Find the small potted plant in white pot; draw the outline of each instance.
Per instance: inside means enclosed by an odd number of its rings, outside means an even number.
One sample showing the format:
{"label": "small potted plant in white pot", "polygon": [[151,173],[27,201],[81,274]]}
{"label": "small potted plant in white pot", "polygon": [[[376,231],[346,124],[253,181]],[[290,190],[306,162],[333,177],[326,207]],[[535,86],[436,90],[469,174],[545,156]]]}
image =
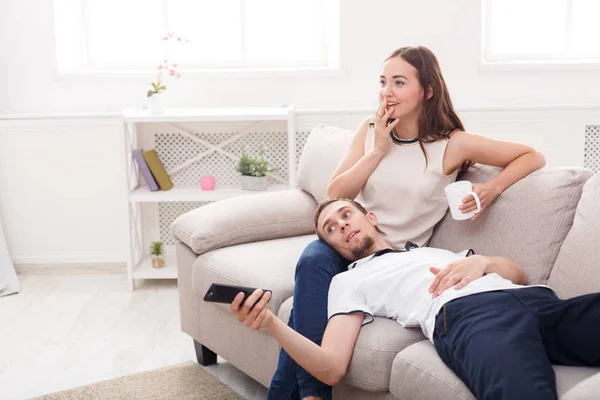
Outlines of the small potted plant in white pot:
{"label": "small potted plant in white pot", "polygon": [[155,268],[162,268],[165,266],[164,251],[164,245],[162,241],[153,241],[150,247],[152,259],[152,266]]}
{"label": "small potted plant in white pot", "polygon": [[167,90],[166,81],[172,79],[178,79],[181,75],[178,64],[172,62],[171,59],[172,44],[177,43],[189,42],[190,41],[175,34],[175,32],[170,32],[161,38],[165,51],[164,60],[158,64],[156,68],[157,72],[157,77],[151,83],[151,88],[147,91],[148,109],[150,114],[165,114],[167,107]]}
{"label": "small potted plant in white pot", "polygon": [[160,80],[160,74],[156,81],[151,82],[152,88],[148,90],[147,94],[148,100],[148,106],[150,114],[165,114],[167,105],[166,102],[166,96],[165,92],[167,88],[165,84]]}
{"label": "small potted plant in white pot", "polygon": [[241,155],[235,170],[241,174],[240,179],[242,189],[247,190],[259,191],[266,190],[268,186],[268,183],[266,173],[278,170],[275,168],[269,168],[269,161],[265,158],[264,151],[261,149],[258,156],[254,157],[244,152]]}

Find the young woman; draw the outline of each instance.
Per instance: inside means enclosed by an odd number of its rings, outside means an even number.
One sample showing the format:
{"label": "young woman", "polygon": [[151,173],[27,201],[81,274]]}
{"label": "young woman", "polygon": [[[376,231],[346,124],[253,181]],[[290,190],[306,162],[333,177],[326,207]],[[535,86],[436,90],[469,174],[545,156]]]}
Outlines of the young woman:
{"label": "young woman", "polygon": [[[502,167],[502,171],[486,183],[473,185],[473,190],[480,198],[482,210],[471,219],[476,218],[505,190],[519,180],[546,164],[542,154],[525,145],[499,141],[465,132],[462,124],[454,109],[436,57],[430,50],[424,47],[403,47],[393,52],[384,62],[380,78],[379,106],[374,116],[365,119],[358,128],[350,148],[331,178],[328,188],[328,197],[357,198],[366,208],[377,215],[387,242],[395,248],[403,248],[408,241],[421,246],[426,245],[436,224],[445,216],[448,207],[444,191],[445,186],[455,181],[457,174],[473,163]],[[332,277],[346,268],[347,262],[332,248],[323,241],[317,240],[308,245],[301,256],[296,268],[293,308],[288,325],[317,344],[321,344],[327,319],[327,296]],[[331,387],[317,380],[299,366],[282,349],[277,369],[272,381],[268,398],[273,400],[294,399],[331,399]],[[468,197],[463,200],[462,211],[466,213],[477,209],[474,197]]]}

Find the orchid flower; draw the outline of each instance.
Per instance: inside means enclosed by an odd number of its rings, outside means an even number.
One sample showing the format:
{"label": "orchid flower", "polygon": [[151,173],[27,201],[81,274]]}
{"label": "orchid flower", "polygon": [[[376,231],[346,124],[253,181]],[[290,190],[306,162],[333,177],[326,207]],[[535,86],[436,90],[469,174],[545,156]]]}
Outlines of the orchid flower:
{"label": "orchid flower", "polygon": [[[163,72],[168,73],[167,77],[173,77],[177,79],[181,77],[181,73],[179,71],[178,64],[169,62],[168,58],[165,58],[161,63],[157,65],[156,70],[159,72],[155,81],[151,82],[152,89],[148,91],[147,96],[150,97],[154,94],[158,94],[167,89],[167,88],[163,81]],[[168,41],[176,39],[178,43],[179,42],[189,42],[189,40],[181,37],[175,34],[175,32],[169,32],[164,36],[160,37],[161,41]]]}

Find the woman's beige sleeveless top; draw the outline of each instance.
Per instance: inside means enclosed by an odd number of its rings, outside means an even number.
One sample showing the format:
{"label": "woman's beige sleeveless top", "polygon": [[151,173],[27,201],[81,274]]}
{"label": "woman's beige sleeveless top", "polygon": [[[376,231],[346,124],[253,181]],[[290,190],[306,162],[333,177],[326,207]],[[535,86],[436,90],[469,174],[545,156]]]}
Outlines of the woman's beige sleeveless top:
{"label": "woman's beige sleeveless top", "polygon": [[[382,159],[365,184],[357,200],[377,216],[379,229],[385,234],[386,241],[396,249],[404,247],[408,240],[420,246],[426,245],[430,238],[434,227],[444,216],[448,208],[444,190],[445,186],[455,181],[458,171],[454,171],[451,175],[444,175],[442,165],[444,155],[448,140],[442,139],[424,145],[428,158],[427,167],[425,156],[418,142],[410,145],[399,145],[392,142],[387,153]],[[374,127],[369,127],[366,136],[364,149],[365,153],[371,150],[374,144]]]}

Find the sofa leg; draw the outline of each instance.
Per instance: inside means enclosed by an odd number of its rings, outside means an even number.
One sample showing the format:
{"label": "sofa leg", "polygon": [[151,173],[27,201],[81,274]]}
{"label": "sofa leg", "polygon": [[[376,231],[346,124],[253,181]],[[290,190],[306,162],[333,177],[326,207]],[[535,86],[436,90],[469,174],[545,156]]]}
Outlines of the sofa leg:
{"label": "sofa leg", "polygon": [[212,365],[217,363],[217,354],[194,339],[194,344],[197,361],[200,365],[205,366]]}

